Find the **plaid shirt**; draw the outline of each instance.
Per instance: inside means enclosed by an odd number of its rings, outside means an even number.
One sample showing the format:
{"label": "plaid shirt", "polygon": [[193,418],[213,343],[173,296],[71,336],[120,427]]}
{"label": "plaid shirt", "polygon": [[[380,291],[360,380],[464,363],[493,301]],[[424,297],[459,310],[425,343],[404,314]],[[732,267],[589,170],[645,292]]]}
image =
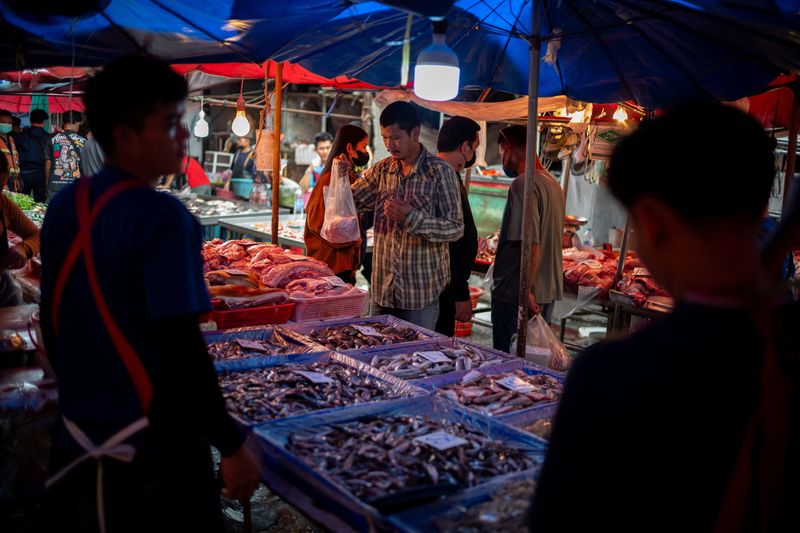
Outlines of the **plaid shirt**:
{"label": "plaid shirt", "polygon": [[[374,230],[375,236],[372,281],[372,298],[380,306],[407,310],[424,309],[435,302],[450,280],[449,255],[448,243],[459,239],[463,233],[463,220],[458,176],[450,166],[421,146],[421,153],[412,171],[403,177],[400,161],[390,157],[379,162],[371,168],[352,187],[356,207],[361,211],[375,210]],[[398,224],[384,215],[384,203],[391,198],[403,199],[414,207],[403,225]]]}

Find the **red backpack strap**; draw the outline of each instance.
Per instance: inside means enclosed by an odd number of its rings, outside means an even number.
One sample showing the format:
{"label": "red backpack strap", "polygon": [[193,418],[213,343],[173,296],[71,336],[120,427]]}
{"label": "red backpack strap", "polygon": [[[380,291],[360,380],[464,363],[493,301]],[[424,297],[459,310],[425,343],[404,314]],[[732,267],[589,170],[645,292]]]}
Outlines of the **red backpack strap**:
{"label": "red backpack strap", "polygon": [[[151,381],[140,359],[116,323],[107,304],[96,273],[91,238],[92,223],[103,206],[112,198],[126,189],[138,185],[134,182],[123,188],[120,182],[118,190],[109,189],[97,203],[94,209],[90,209],[90,179],[80,179],[76,191],[76,203],[79,226],[78,233],[67,258],[72,264],[65,263],[59,276],[66,271],[64,284],[79,255],[83,252],[87,275],[92,294],[99,313],[113,344],[129,374],[137,392],[143,412],[147,415],[152,400],[153,390]],[[57,301],[54,294],[54,310],[58,308],[55,304],[60,304],[60,300],[63,295],[63,285],[61,285]],[[58,323],[54,311],[54,326]],[[77,245],[77,252],[72,251]],[[101,200],[106,200],[101,205]]]}

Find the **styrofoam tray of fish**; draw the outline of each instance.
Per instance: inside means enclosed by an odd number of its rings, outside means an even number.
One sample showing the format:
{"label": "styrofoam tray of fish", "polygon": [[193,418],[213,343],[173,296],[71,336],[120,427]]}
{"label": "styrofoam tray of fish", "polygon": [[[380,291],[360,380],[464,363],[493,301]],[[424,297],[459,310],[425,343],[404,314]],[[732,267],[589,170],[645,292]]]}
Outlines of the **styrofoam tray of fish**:
{"label": "styrofoam tray of fish", "polygon": [[399,378],[409,380],[419,380],[433,376],[505,362],[515,358],[506,353],[489,348],[475,345],[453,338],[443,338],[420,343],[398,346],[388,346],[378,350],[355,350],[343,352],[359,360]]}
{"label": "styrofoam tray of fish", "polygon": [[258,327],[240,328],[210,332],[203,335],[209,352],[217,372],[243,370],[258,367],[260,360],[267,356],[274,357],[276,361],[287,361],[287,356],[291,354],[312,353],[327,353],[327,349],[294,332],[284,330],[278,327]]}
{"label": "styrofoam tray of fish", "polygon": [[466,371],[456,372],[415,381],[416,384],[449,400],[491,416],[499,416],[558,402],[563,392],[564,379],[563,374],[549,370],[529,362],[519,359]]}
{"label": "styrofoam tray of fish", "polygon": [[393,345],[424,341],[444,337],[440,334],[388,315],[340,319],[304,323],[296,325],[285,326],[286,329],[297,332],[312,341],[324,346],[329,349],[341,352],[356,349],[368,350]]}
{"label": "styrofoam tray of fish", "polygon": [[457,494],[419,508],[392,516],[389,521],[400,531],[406,533],[446,533],[455,531],[474,533],[489,533],[523,531],[528,531],[528,514],[540,469],[535,469],[498,478],[479,486],[465,490]]}
{"label": "styrofoam tray of fish", "polygon": [[218,377],[228,412],[241,424],[250,426],[273,419],[300,415],[315,411],[335,409],[352,405],[381,401],[429,393],[420,388],[381,372],[356,360],[341,354],[329,352],[323,354],[290,354],[284,358],[266,357],[253,361],[250,369],[242,371],[230,371],[222,373]]}
{"label": "styrofoam tray of fish", "polygon": [[539,468],[544,458],[545,444],[540,439],[493,419],[432,396],[415,397],[272,421],[255,427],[254,432],[262,448],[264,459],[272,469],[302,485],[306,493],[314,493],[319,506],[337,514],[357,530],[367,531],[379,525],[387,526],[386,517],[510,473]]}

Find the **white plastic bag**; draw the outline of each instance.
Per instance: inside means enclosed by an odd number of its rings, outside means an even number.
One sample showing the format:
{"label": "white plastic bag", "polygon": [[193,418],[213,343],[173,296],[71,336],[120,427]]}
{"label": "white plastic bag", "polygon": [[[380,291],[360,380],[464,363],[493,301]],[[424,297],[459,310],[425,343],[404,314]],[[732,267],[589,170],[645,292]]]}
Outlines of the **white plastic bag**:
{"label": "white plastic bag", "polygon": [[[541,315],[537,315],[528,322],[526,340],[526,359],[536,364],[558,371],[563,371],[568,368],[570,360],[567,350],[555,335],[547,322]],[[517,343],[515,339],[511,346],[510,353],[516,354]]]}
{"label": "white plastic bag", "polygon": [[330,184],[325,195],[325,215],[321,233],[322,238],[332,243],[338,244],[357,241],[360,237],[358,219],[350,185],[347,162],[335,161],[332,166]]}

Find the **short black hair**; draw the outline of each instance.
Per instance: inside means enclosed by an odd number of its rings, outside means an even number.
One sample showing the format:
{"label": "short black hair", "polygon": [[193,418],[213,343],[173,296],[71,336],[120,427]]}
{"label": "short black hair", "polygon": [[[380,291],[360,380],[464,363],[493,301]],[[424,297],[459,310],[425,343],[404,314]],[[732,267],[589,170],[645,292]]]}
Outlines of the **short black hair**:
{"label": "short black hair", "polygon": [[421,123],[417,112],[413,105],[407,102],[397,101],[387,106],[382,112],[380,116],[380,126],[385,127],[396,125],[401,129],[409,133],[415,128],[419,127]]}
{"label": "short black hair", "polygon": [[333,135],[327,132],[320,132],[315,135],[314,140],[314,147],[318,146],[322,142],[329,142],[333,143],[334,139]]}
{"label": "short black hair", "polygon": [[62,119],[63,124],[78,124],[82,122],[83,118],[82,114],[76,111],[68,111],[63,114]]}
{"label": "short black hair", "polygon": [[502,144],[505,142],[509,143],[512,147],[519,148],[525,148],[527,141],[527,127],[520,125],[511,125],[500,130],[498,137],[498,144]]}
{"label": "short black hair", "polygon": [[141,129],[147,116],[153,112],[159,104],[169,104],[183,101],[189,92],[185,79],[172,70],[168,64],[152,56],[140,55],[126,55],[114,60],[107,64],[99,74],[87,82],[84,98],[89,125],[95,138],[106,153],[114,153],[113,136],[114,127],[125,126],[135,129]]}
{"label": "short black hair", "polygon": [[12,114],[12,124],[19,125],[21,125],[21,118],[17,117],[19,116],[13,116]]}
{"label": "short black hair", "polygon": [[4,109],[0,109],[0,116],[9,117],[13,118],[13,116],[10,111]]}
{"label": "short black hair", "polygon": [[35,124],[46,122],[49,118],[49,114],[45,110],[41,109],[35,109],[30,112],[30,123]]}
{"label": "short black hair", "polygon": [[[752,117],[730,106],[708,102],[688,104],[670,111],[657,118],[643,122],[636,131],[620,141],[611,158],[608,175],[608,186],[613,195],[628,209],[644,196],[654,197],[666,204],[686,222],[703,222],[713,218],[747,217],[758,221],[765,211],[774,179],[775,165],[773,143],[760,124]],[[702,148],[687,149],[687,133],[692,132],[700,118],[704,123],[713,125],[718,134],[704,136]]]}
{"label": "short black hair", "polygon": [[471,119],[460,116],[456,116],[447,120],[442,126],[439,132],[437,142],[437,150],[440,152],[450,152],[455,150],[465,142],[471,142],[475,140],[480,130],[480,125]]}

